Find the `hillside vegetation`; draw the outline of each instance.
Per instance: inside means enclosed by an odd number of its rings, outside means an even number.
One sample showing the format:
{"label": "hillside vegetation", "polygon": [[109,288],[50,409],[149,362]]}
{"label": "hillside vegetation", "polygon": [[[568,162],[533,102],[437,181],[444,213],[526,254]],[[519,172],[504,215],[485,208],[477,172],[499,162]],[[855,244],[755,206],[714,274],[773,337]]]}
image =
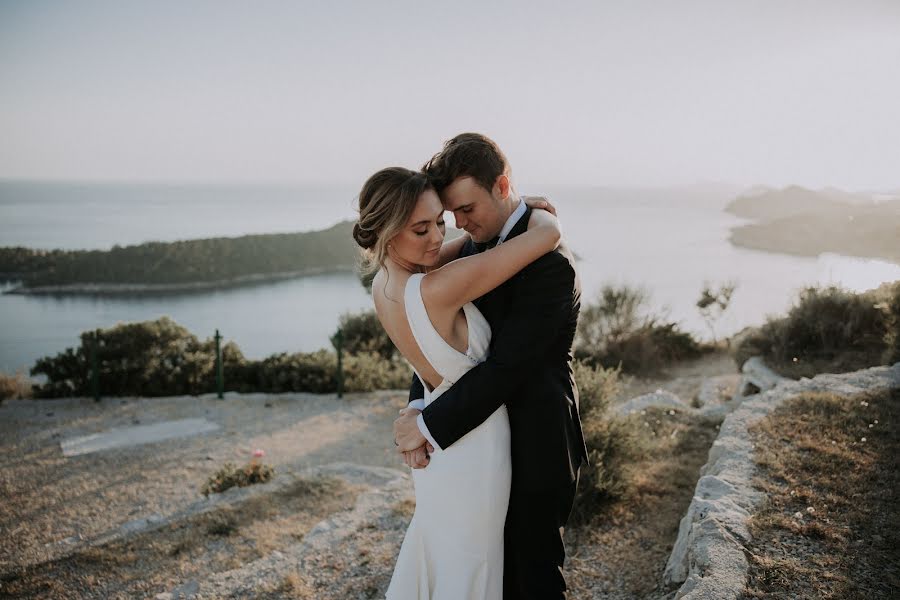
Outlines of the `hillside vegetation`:
{"label": "hillside vegetation", "polygon": [[900,281],[886,283],[873,290],[857,294],[835,286],[806,288],[800,291],[793,305],[785,316],[770,317],[765,324],[743,337],[734,350],[735,360],[739,366],[752,356],[760,356],[779,373],[792,378],[811,377],[819,373],[833,373],[848,372],[883,364],[890,365],[900,360]]}
{"label": "hillside vegetation", "polygon": [[227,282],[246,277],[350,269],[356,265],[358,250],[351,236],[352,222],[346,221],[324,230],[299,233],[248,235],[234,238],[227,237],[167,242],[148,242],[136,245],[116,246],[109,250],[37,250],[20,247],[0,247],[0,271],[6,278],[20,280],[24,288],[80,284],[181,284],[201,282]]}

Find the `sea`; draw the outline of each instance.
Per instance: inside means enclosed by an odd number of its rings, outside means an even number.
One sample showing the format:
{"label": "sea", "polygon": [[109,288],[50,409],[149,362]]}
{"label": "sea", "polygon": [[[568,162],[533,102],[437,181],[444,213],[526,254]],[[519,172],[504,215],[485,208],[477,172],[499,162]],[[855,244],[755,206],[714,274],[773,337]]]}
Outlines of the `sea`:
{"label": "sea", "polygon": [[[705,184],[668,188],[628,188],[529,184],[519,186],[520,193],[545,195],[557,206],[565,240],[577,256],[585,303],[594,301],[604,285],[629,285],[643,288],[649,296],[647,309],[703,339],[726,336],[788,311],[803,286],[838,285],[850,290],[863,291],[900,278],[900,264],[826,253],[812,258],[739,248],[729,242],[729,229],[745,222],[723,210],[742,189],[727,185]],[[48,249],[106,249],[153,240],[168,241],[249,234],[319,230],[355,216],[356,186],[341,184],[187,184],[0,181],[0,245]],[[305,352],[327,347],[341,315],[371,309],[371,299],[353,273],[334,273],[236,288],[136,296],[32,296],[5,293],[17,286],[13,281],[0,284],[0,372],[27,371],[40,357],[51,356],[78,345],[80,332],[127,322],[151,320],[167,315],[204,340],[219,331],[225,341],[235,341],[247,357],[256,359],[280,352]],[[730,307],[710,328],[694,306],[705,283],[715,287],[726,282],[737,284]]]}

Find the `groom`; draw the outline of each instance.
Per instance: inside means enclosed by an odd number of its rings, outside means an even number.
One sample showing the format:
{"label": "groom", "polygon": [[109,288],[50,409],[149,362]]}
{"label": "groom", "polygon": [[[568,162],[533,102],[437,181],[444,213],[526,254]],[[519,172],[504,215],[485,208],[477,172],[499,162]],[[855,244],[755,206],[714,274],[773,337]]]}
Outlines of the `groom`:
{"label": "groom", "polygon": [[[579,313],[581,292],[572,254],[563,244],[557,249],[540,257],[504,284],[474,302],[491,325],[492,339],[488,360],[470,370],[422,412],[408,408],[394,424],[395,439],[410,465],[427,466],[426,444],[445,450],[484,421],[503,403],[507,406],[511,429],[512,485],[505,529],[504,600],[566,598],[566,586],[562,571],[565,552],[561,535],[573,505],[580,465],[588,461],[578,413],[578,397],[571,366],[571,349]],[[464,133],[450,140],[423,168],[433,181],[446,209],[454,212],[456,223],[472,237],[462,250],[462,257],[475,254],[526,231],[531,209],[516,197],[509,178],[511,168],[495,142],[480,134]],[[409,400],[424,397],[423,384],[414,375]]]}

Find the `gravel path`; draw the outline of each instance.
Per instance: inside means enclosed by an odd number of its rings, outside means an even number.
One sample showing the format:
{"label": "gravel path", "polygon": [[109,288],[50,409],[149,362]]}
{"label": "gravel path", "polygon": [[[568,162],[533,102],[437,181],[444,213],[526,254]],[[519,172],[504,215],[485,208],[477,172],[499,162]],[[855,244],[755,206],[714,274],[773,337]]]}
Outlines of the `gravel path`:
{"label": "gravel path", "polygon": [[[214,396],[153,398],[109,398],[97,403],[90,399],[76,398],[43,401],[9,401],[0,406],[0,510],[0,574],[70,553],[81,544],[129,522],[174,514],[202,498],[199,490],[208,477],[226,462],[245,463],[254,448],[265,450],[264,462],[278,468],[300,469],[338,461],[381,467],[400,468],[391,441],[391,425],[397,410],[405,404],[404,393],[381,393],[344,396],[298,394],[264,395],[227,394],[223,401]],[[62,456],[61,441],[112,429],[188,418],[202,418],[220,426],[217,431],[70,457]]]}

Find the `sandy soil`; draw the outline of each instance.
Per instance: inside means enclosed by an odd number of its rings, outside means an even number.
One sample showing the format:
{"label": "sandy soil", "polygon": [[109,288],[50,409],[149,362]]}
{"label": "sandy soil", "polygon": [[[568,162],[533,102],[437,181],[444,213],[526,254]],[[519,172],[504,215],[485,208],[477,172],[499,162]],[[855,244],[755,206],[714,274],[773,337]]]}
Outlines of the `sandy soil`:
{"label": "sandy soil", "polygon": [[[223,401],[211,396],[195,397],[143,398],[73,399],[5,402],[0,408],[0,494],[5,498],[0,507],[0,572],[54,558],[70,544],[63,540],[88,540],[131,520],[175,513],[201,498],[200,489],[207,478],[225,462],[245,463],[254,448],[265,450],[264,461],[277,469],[286,464],[293,468],[344,461],[366,465],[400,467],[393,448],[391,426],[396,411],[405,404],[405,397],[395,392],[364,395],[348,395],[342,400],[330,395],[289,394],[277,395],[227,395]],[[151,423],[199,416],[222,426],[213,433],[66,458],[61,453],[60,440],[131,425]]]}

